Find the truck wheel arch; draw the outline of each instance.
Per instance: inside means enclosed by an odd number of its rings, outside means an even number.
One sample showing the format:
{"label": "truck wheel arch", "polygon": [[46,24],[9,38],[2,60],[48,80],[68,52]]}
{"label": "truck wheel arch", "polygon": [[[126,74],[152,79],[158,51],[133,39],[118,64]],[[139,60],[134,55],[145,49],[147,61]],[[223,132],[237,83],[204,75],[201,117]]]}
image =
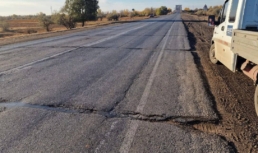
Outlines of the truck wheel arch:
{"label": "truck wheel arch", "polygon": [[214,64],[218,64],[216,63],[220,62],[216,59],[215,54],[216,50],[215,52],[215,46],[214,42],[211,46],[211,47],[209,51],[209,57],[210,61]]}
{"label": "truck wheel arch", "polygon": [[258,86],[256,86],[256,88],[254,98],[255,108],[257,116],[258,116]]}

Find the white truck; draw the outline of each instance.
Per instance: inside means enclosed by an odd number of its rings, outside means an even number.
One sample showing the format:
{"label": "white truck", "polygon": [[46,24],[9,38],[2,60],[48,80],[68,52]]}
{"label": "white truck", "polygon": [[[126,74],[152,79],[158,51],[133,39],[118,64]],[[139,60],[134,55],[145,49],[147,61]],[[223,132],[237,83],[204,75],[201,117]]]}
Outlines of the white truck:
{"label": "white truck", "polygon": [[221,11],[220,16],[215,23],[215,27],[213,36],[212,40],[212,44],[209,53],[209,57],[211,62],[215,64],[219,62],[221,63],[234,72],[240,70],[254,81],[254,84],[256,87],[254,98],[255,108],[258,116],[258,81],[257,77],[258,71],[258,0],[226,0]]}

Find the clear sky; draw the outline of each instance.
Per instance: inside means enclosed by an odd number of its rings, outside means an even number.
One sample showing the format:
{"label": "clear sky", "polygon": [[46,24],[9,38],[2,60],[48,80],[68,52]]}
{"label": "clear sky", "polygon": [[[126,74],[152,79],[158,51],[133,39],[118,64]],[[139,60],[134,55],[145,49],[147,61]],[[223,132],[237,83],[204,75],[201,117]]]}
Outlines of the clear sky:
{"label": "clear sky", "polygon": [[[131,10],[133,8],[136,10],[142,10],[147,7],[154,7],[156,8],[162,6],[166,6],[170,8],[174,9],[175,5],[179,4],[183,5],[183,8],[187,7],[194,8],[201,8],[206,4],[209,6],[219,5],[223,5],[224,0],[99,0],[99,5],[102,10],[105,11],[120,10],[127,9]],[[52,10],[60,10],[60,9],[64,4],[65,0],[0,0],[0,16],[5,16],[14,14],[21,15],[34,15],[40,12],[47,13],[45,14],[50,14],[51,12],[51,8],[52,6]]]}

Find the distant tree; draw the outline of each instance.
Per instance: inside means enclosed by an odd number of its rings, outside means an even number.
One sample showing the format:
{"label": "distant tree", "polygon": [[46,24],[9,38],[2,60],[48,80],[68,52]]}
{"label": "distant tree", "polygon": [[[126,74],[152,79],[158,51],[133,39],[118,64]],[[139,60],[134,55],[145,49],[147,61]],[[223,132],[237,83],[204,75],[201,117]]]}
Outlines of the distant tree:
{"label": "distant tree", "polygon": [[102,20],[105,16],[105,15],[100,8],[99,10],[98,8],[97,13],[97,18],[100,19],[101,22]]}
{"label": "distant tree", "polygon": [[220,12],[220,11],[222,8],[222,6],[213,6],[215,7],[210,7],[208,11],[205,13],[208,15],[212,15],[219,16]]}
{"label": "distant tree", "polygon": [[141,12],[139,11],[134,10],[136,11],[133,12],[134,16],[141,16]]}
{"label": "distant tree", "polygon": [[168,13],[171,13],[172,11],[172,9],[170,8],[168,8]]}
{"label": "distant tree", "polygon": [[149,8],[145,8],[143,11],[143,13],[146,15],[144,16],[148,16],[152,14],[152,10]]}
{"label": "distant tree", "polygon": [[116,12],[118,11],[114,10],[112,11],[113,17],[113,18],[116,22],[117,21],[119,20],[119,16],[121,16]]}
{"label": "distant tree", "polygon": [[113,21],[111,20],[118,21],[119,20],[119,16],[116,10],[111,11],[113,12],[108,13],[106,17],[107,17],[108,21]]}
{"label": "distant tree", "polygon": [[198,10],[195,14],[199,16],[204,15],[205,15],[204,11],[202,10]]}
{"label": "distant tree", "polygon": [[190,11],[190,8],[187,7],[183,10],[186,11]]}
{"label": "distant tree", "polygon": [[[155,10],[156,15],[167,15],[169,12],[167,7],[165,6],[161,6],[161,7]],[[172,10],[171,9],[171,11],[172,11]]]}
{"label": "distant tree", "polygon": [[66,0],[65,3],[64,7],[62,8],[62,12],[68,15],[76,22],[81,22],[82,24],[82,26],[84,26],[86,21],[95,20],[96,20],[97,16],[97,9],[99,8],[98,4],[98,0]]}
{"label": "distant tree", "polygon": [[7,21],[0,21],[0,27],[2,30],[4,32],[9,30],[9,25]]}
{"label": "distant tree", "polygon": [[18,19],[18,15],[14,14],[12,15],[12,19]]}
{"label": "distant tree", "polygon": [[41,12],[37,14],[39,22],[41,23],[39,24],[47,30],[45,31],[50,31],[50,25],[55,23],[51,20],[51,16],[47,16],[47,15]]}
{"label": "distant tree", "polygon": [[127,9],[126,9],[121,11],[119,16],[123,17],[127,17],[132,18],[136,12],[136,14],[137,14],[136,10],[135,12],[130,11]]}
{"label": "distant tree", "polygon": [[69,29],[75,28],[76,24],[72,16],[64,14],[65,13],[61,13],[55,12],[54,14],[53,12],[52,19],[56,24],[57,24],[65,26],[68,30]]}
{"label": "distant tree", "polygon": [[156,9],[155,13],[156,11],[156,15],[159,15],[157,16],[162,15],[162,11],[161,8],[157,8],[159,9]]}
{"label": "distant tree", "polygon": [[160,7],[161,11],[161,15],[166,15],[168,12],[168,10],[166,6],[162,6]]}
{"label": "distant tree", "polygon": [[146,16],[147,16],[145,12],[146,11],[136,11],[136,14],[141,17]]}
{"label": "distant tree", "polygon": [[120,11],[121,18],[122,17],[129,17],[130,11],[127,9]]}
{"label": "distant tree", "polygon": [[133,12],[129,12],[129,16],[127,17],[132,18],[134,17],[134,13]]}
{"label": "distant tree", "polygon": [[120,18],[123,17],[123,10],[120,10],[119,12],[119,16]]}
{"label": "distant tree", "polygon": [[137,13],[133,7],[132,12],[131,11],[129,17],[132,18],[138,14],[135,13]]}

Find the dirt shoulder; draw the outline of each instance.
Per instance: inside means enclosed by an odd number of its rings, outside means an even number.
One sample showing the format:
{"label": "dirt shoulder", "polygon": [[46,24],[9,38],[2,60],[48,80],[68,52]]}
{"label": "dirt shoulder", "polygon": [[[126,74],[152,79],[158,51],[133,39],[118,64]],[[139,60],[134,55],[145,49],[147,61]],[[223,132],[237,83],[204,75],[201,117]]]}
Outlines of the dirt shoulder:
{"label": "dirt shoulder", "polygon": [[206,22],[203,19],[193,15],[183,14],[182,16],[185,25],[188,31],[188,35],[195,60],[203,79],[207,90],[210,94],[214,102],[214,107],[217,111],[220,117],[219,121],[216,123],[201,123],[194,125],[195,128],[204,132],[219,135],[227,140],[231,146],[235,146],[237,152],[258,152],[258,118],[255,112],[253,99],[255,88],[251,79],[248,78],[240,72],[233,73],[221,64],[215,65],[210,62],[208,57],[208,53],[213,32],[213,28],[208,26]]}

